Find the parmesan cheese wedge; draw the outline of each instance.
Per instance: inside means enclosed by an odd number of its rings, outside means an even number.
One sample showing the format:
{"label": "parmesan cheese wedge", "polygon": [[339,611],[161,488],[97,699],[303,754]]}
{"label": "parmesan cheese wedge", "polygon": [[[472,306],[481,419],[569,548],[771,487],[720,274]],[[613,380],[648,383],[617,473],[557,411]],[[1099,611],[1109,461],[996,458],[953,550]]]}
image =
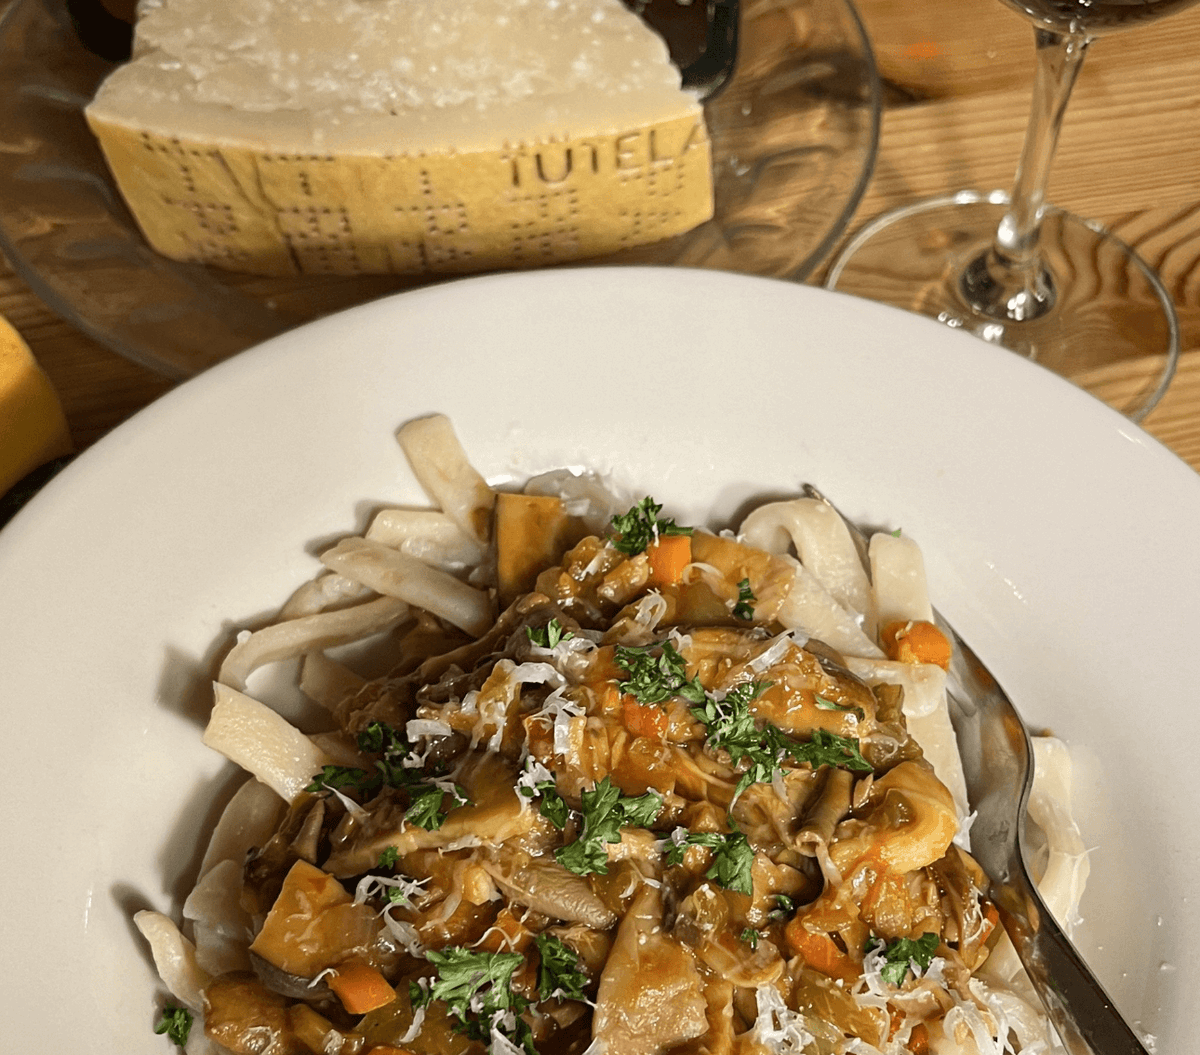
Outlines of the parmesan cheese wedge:
{"label": "parmesan cheese wedge", "polygon": [[539,266],[609,253],[686,232],[713,214],[710,148],[700,104],[682,88],[664,41],[618,0],[153,0],[141,0],[132,60],[109,75],[85,113],[126,201],[152,246],[168,257],[261,274],[465,272],[497,267]]}

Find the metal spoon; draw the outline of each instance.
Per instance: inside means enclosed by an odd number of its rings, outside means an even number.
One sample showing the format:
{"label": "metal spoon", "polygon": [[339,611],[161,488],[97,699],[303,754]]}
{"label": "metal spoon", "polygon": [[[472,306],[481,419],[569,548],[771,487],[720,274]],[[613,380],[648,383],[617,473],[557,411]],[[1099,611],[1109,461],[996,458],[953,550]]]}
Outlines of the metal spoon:
{"label": "metal spoon", "polygon": [[[1024,858],[1023,843],[1027,800],[1033,777],[1033,756],[1027,728],[1005,692],[976,654],[935,610],[935,622],[954,645],[949,674],[949,705],[960,751],[969,798],[976,817],[971,829],[971,852],[990,879],[988,893],[1050,1019],[1070,1055],[1150,1055],[1051,914],[1032,883]],[[865,562],[867,537],[814,487],[805,486],[805,494],[824,502],[844,520]]]}

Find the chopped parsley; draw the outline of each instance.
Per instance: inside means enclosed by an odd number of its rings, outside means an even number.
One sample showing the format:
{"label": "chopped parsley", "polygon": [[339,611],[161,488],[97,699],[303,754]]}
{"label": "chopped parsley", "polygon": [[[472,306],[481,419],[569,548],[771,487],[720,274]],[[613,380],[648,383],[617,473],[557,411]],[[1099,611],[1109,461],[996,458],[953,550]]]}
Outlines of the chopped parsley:
{"label": "chopped parsley", "polygon": [[686,661],[670,641],[639,647],[615,646],[614,663],[629,674],[628,678],[619,683],[622,690],[633,695],[641,704],[659,704],[674,696],[680,696],[695,704],[702,704],[707,697],[697,675],[689,681],[686,677]]}
{"label": "chopped parsley", "polygon": [[861,755],[858,738],[846,737],[817,728],[809,741],[787,740],[787,752],[798,762],[807,762],[815,769],[825,766],[842,766],[848,769],[861,772],[870,772],[873,766]]}
{"label": "chopped parsley", "polygon": [[774,896],[776,907],[768,913],[768,920],[780,920],[787,919],[795,909],[795,903],[792,898],[784,894],[776,893]]}
{"label": "chopped parsley", "polygon": [[427,830],[439,828],[444,821],[448,810],[443,809],[444,795],[451,794],[452,808],[470,803],[463,788],[455,783],[427,779],[423,772],[409,765],[412,747],[401,733],[385,723],[372,721],[358,736],[358,747],[365,752],[379,755],[373,770],[347,766],[325,765],[304,790],[310,793],[349,790],[371,793],[385,786],[406,790],[411,802],[405,813],[406,820]]}
{"label": "chopped parsley", "polygon": [[764,693],[774,683],[757,681],[737,685],[719,701],[707,696],[690,713],[706,725],[708,732],[704,745],[712,749],[720,748],[727,751],[735,764],[758,748],[763,740],[764,732],[757,727],[755,718],[749,708],[750,703]]}
{"label": "chopped parsley", "polygon": [[581,795],[582,831],[577,840],[555,851],[555,857],[562,866],[577,874],[584,875],[592,873],[607,874],[607,844],[620,842],[620,828],[626,826],[647,827],[657,819],[663,804],[663,797],[652,790],[638,797],[624,796],[606,775],[591,791],[583,791]]}
{"label": "chopped parsley", "polygon": [[382,783],[377,775],[369,773],[362,768],[336,765],[325,765],[318,774],[314,775],[311,783],[303,790],[313,793],[329,790],[341,790],[349,788],[355,790],[372,790]]}
{"label": "chopped parsley", "polygon": [[[898,987],[902,985],[911,965],[915,964],[920,974],[928,970],[938,947],[940,939],[936,933],[926,932],[918,939],[914,940],[905,938],[898,939],[883,947],[883,956],[884,964],[881,969],[882,978],[892,985]],[[868,951],[876,951],[884,944],[882,939],[873,936],[868,945]]]}
{"label": "chopped parsley", "polygon": [[314,793],[323,791],[348,789],[366,792],[375,791],[385,783],[402,786],[412,777],[403,773],[403,762],[410,755],[412,748],[404,735],[386,723],[376,721],[367,725],[357,736],[358,747],[363,753],[382,755],[372,770],[349,766],[325,765],[304,791]]}
{"label": "chopped parsley", "polygon": [[561,831],[565,828],[569,813],[569,808],[566,802],[558,791],[554,784],[540,786],[541,794],[539,805],[539,812]]}
{"label": "chopped parsley", "polygon": [[754,613],[753,603],[757,600],[751,589],[749,578],[743,578],[738,584],[738,598],[732,609],[732,614],[735,618],[747,621],[753,619]]}
{"label": "chopped parsley", "polygon": [[569,814],[569,808],[559,792],[553,773],[531,756],[526,761],[526,766],[516,783],[516,791],[526,799],[539,797],[539,812],[560,830],[565,827]]}
{"label": "chopped parsley", "polygon": [[673,519],[665,519],[657,517],[663,506],[654,502],[650,496],[646,496],[625,513],[611,517],[611,525],[615,536],[610,540],[613,547],[628,556],[634,556],[644,551],[648,545],[660,536],[669,535],[692,535],[693,528],[676,525]]}
{"label": "chopped parsley", "polygon": [[444,796],[448,793],[452,795],[452,808],[468,804],[469,800],[462,788],[455,783],[446,788],[433,783],[418,782],[408,786],[411,803],[404,815],[406,820],[426,830],[437,830],[445,820],[448,812],[442,809]]}
{"label": "chopped parsley", "polygon": [[398,849],[394,846],[386,846],[380,853],[378,861],[378,868],[394,869],[398,862]]}
{"label": "chopped parsley", "polygon": [[555,858],[566,869],[580,875],[595,873],[607,874],[607,853],[604,847],[604,841],[588,836],[585,830],[584,837],[555,851]]}
{"label": "chopped parsley", "polygon": [[789,756],[799,763],[808,763],[815,769],[825,765],[841,766],[866,773],[872,768],[861,754],[858,740],[817,729],[809,741],[797,741],[769,722],[759,728],[749,704],[771,686],[771,682],[750,682],[737,685],[720,702],[708,696],[702,706],[693,707],[690,713],[709,728],[705,746],[711,750],[724,749],[736,768],[744,759],[749,763],[735,789],[735,801],[749,785],[772,781],[784,757]]}
{"label": "chopped parsley", "polygon": [[[471,1039],[488,1043],[496,1032],[530,1055],[537,1055],[529,1025],[520,1017],[530,1006],[530,1001],[514,990],[513,977],[526,961],[523,953],[477,952],[461,947],[448,947],[442,950],[425,950],[425,958],[435,967],[435,977],[411,982],[408,993],[414,1010],[428,1007],[433,1001],[441,1001],[455,1022],[453,1028]],[[588,977],[581,967],[578,955],[557,937],[540,932],[535,938],[540,957],[537,980],[538,998],[584,1000]]]}
{"label": "chopped parsley", "polygon": [[437,969],[437,979],[416,999],[423,1007],[435,1000],[444,1002],[451,1014],[465,1021],[473,1011],[508,1010],[513,1007],[512,976],[525,962],[521,953],[476,952],[460,947],[448,947],[442,950],[426,950],[425,957]]}
{"label": "chopped parsley", "polygon": [[537,986],[541,999],[558,998],[576,1000],[585,1000],[584,990],[588,982],[588,976],[580,968],[580,961],[576,952],[555,936],[543,932],[536,935],[536,942],[540,957]]}
{"label": "chopped parsley", "polygon": [[427,949],[424,956],[436,969],[437,975],[431,984],[410,983],[409,993],[414,1009],[428,1007],[434,1000],[443,1001],[450,1015],[458,1020],[454,1028],[474,1040],[487,1041],[495,1028],[518,1046],[534,1053],[529,1027],[520,1016],[530,1005],[526,999],[513,991],[513,974],[526,962],[522,953],[475,952],[459,947],[448,947],[440,951]]}
{"label": "chopped parsley", "polygon": [[525,798],[539,797],[539,812],[560,830],[564,829],[569,813],[569,808],[559,792],[554,780],[547,780],[529,787],[520,787],[519,791]]}
{"label": "chopped parsley", "polygon": [[403,887],[397,886],[386,886],[384,889],[385,897],[389,905],[403,905],[410,904],[410,898],[408,893]]}
{"label": "chopped parsley", "polygon": [[562,641],[574,637],[573,632],[565,630],[557,618],[552,618],[543,628],[526,627],[526,633],[530,641],[535,645],[550,649],[554,648]]}
{"label": "chopped parsley", "polygon": [[735,768],[745,759],[750,763],[735,788],[734,801],[752,784],[772,781],[784,753],[780,740],[784,734],[768,723],[760,730],[748,705],[771,686],[771,682],[750,682],[735,686],[720,702],[708,696],[701,706],[691,708],[691,714],[706,725],[708,730],[705,746],[711,750],[722,749],[727,751]]}
{"label": "chopped parsley", "polygon": [[752,868],[754,860],[754,851],[744,833],[737,831],[731,833],[703,832],[688,832],[676,841],[674,837],[666,855],[667,866],[680,864],[688,847],[694,845],[713,850],[712,864],[706,873],[706,877],[729,889],[748,895],[752,894]]}
{"label": "chopped parsley", "polygon": [[756,951],[760,933],[752,928],[748,927],[742,931],[740,936],[741,940],[749,944],[752,951]]}
{"label": "chopped parsley", "polygon": [[157,1034],[166,1034],[168,1038],[181,1048],[185,1046],[188,1040],[193,1021],[193,1013],[186,1008],[172,1004],[168,1004],[164,1006],[162,1017],[153,1030]]}
{"label": "chopped parsley", "polygon": [[621,796],[618,805],[624,819],[624,823],[630,826],[648,828],[658,817],[662,809],[663,803],[662,795],[652,790],[640,796]]}
{"label": "chopped parsley", "polygon": [[411,747],[406,737],[393,727],[383,722],[377,721],[368,724],[357,737],[358,747],[364,752],[382,754],[390,760],[402,759],[410,753]]}

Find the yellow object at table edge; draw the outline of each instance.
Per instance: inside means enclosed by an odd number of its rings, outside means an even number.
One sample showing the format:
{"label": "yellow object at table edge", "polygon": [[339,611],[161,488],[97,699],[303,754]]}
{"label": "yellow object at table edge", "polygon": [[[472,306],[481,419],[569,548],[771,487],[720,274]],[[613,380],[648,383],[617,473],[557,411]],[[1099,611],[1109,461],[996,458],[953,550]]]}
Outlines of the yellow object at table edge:
{"label": "yellow object at table edge", "polygon": [[5,492],[31,471],[54,458],[70,453],[72,446],[66,420],[57,395],[49,379],[37,363],[29,347],[7,320],[0,316],[0,493]]}

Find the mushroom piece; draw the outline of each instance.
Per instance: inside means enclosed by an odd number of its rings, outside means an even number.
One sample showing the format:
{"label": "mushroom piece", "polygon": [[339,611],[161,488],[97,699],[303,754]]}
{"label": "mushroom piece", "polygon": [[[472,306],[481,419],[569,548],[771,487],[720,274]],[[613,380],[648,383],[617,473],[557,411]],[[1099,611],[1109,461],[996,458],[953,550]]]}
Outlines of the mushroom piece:
{"label": "mushroom piece", "polygon": [[308,1001],[328,997],[333,994],[324,981],[305,977],[290,973],[276,966],[255,952],[250,952],[249,957],[252,968],[261,983],[273,992],[289,998]]}
{"label": "mushroom piece", "polygon": [[586,879],[568,870],[554,860],[536,857],[505,847],[501,847],[483,860],[482,865],[500,889],[509,899],[555,919],[584,924],[595,930],[605,930],[617,923],[617,917],[603,902]]}
{"label": "mushroom piece", "polygon": [[701,1036],[708,1030],[707,1007],[700,976],[692,951],[662,930],[662,899],[656,887],[644,886],[619,926],[610,956],[601,976],[593,1022],[593,1038],[603,1050],[630,1055],[657,1055],[683,1042]]}

